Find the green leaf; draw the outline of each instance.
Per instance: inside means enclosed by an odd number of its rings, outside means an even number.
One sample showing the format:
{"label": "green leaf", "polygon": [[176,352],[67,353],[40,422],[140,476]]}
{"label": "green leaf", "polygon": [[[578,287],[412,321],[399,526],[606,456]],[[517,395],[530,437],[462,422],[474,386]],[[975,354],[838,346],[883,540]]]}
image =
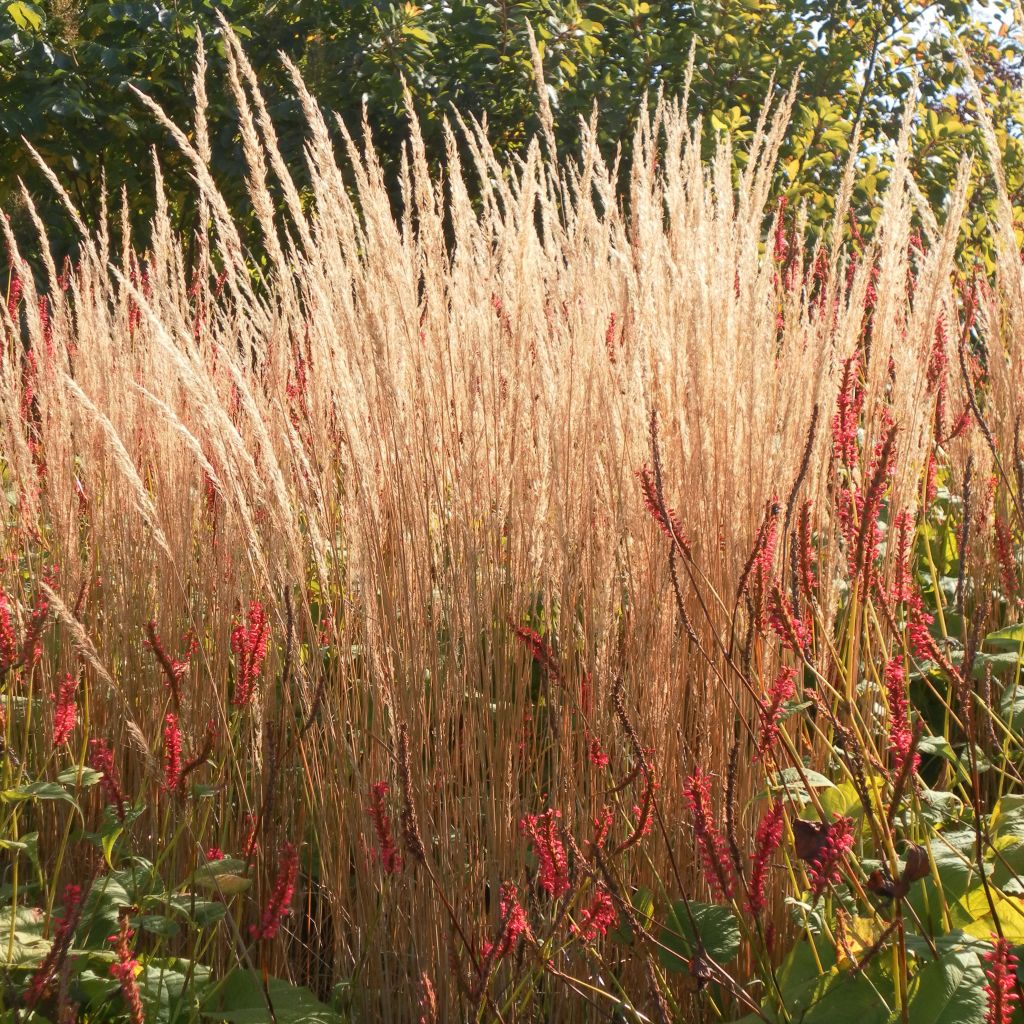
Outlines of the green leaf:
{"label": "green leaf", "polygon": [[888,1024],[892,1010],[886,1003],[882,995],[884,989],[866,972],[855,974],[849,971],[834,970],[827,986],[802,1019],[802,1024]]}
{"label": "green leaf", "polygon": [[49,782],[34,782],[3,791],[0,797],[4,802],[15,802],[35,800],[55,800],[68,803],[77,809],[78,805],[72,796],[60,784]]}
{"label": "green leaf", "polygon": [[[637,921],[641,928],[647,928],[652,920],[654,912],[654,900],[651,891],[645,888],[640,888],[632,895],[630,899]],[[623,945],[633,945],[634,939],[631,927],[626,919],[620,914],[618,927],[611,934],[612,940]]]}
{"label": "green leaf", "polygon": [[677,900],[669,911],[666,922],[659,935],[659,959],[665,969],[671,971],[685,971],[689,969],[688,962],[696,952],[699,940],[706,954],[720,964],[728,963],[738,952],[740,944],[740,932],[737,919],[729,907],[690,901],[688,914],[686,901]]}
{"label": "green leaf", "polygon": [[909,1019],[916,1024],[982,1024],[986,1013],[985,977],[976,953],[970,950],[964,950],[957,953],[949,953],[926,965],[912,980],[908,1005]]}
{"label": "green leaf", "polygon": [[985,636],[985,643],[1006,647],[1019,648],[1024,644],[1024,622],[1007,626]]}
{"label": "green leaf", "polygon": [[251,885],[251,880],[244,875],[248,868],[245,861],[235,858],[225,858],[209,862],[196,869],[191,878],[193,884],[224,895],[231,895],[247,890]]}
{"label": "green leaf", "polygon": [[16,908],[7,907],[0,910],[0,963],[11,966],[38,963],[46,956],[52,944],[44,935],[45,916],[42,911],[36,908],[20,906]]}
{"label": "green leaf", "polygon": [[[265,994],[262,977],[254,971],[235,969],[223,980],[215,1006],[203,1005],[200,1011],[202,1016],[212,1020],[227,1021],[233,1024],[269,1024],[274,1019],[280,1024],[341,1024],[341,1017],[315,997],[309,990],[272,976],[266,979],[267,985]],[[273,1006],[274,1014],[272,1019],[268,1006],[267,994]]]}
{"label": "green leaf", "polygon": [[7,11],[19,29],[37,32],[42,28],[43,20],[42,15],[38,8],[33,4],[28,3],[23,0],[16,0],[7,6]]}
{"label": "green leaf", "polygon": [[96,785],[103,777],[101,772],[86,766],[74,766],[65,770],[58,775],[57,781],[63,785],[77,786],[87,788]]}

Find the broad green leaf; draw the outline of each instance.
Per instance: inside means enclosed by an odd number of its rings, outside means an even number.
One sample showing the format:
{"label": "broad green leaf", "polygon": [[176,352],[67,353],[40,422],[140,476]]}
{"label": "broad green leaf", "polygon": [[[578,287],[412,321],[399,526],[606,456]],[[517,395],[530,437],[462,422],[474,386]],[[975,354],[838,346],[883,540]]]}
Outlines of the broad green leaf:
{"label": "broad green leaf", "polygon": [[61,772],[57,777],[57,781],[62,784],[88,788],[98,783],[102,778],[102,773],[92,768],[74,766]]}
{"label": "broad green leaf", "polygon": [[42,28],[43,21],[41,13],[35,5],[20,0],[16,0],[7,6],[7,11],[19,29],[37,32]]}
{"label": "broad green leaf", "polygon": [[10,789],[4,790],[0,797],[4,802],[16,802],[36,800],[48,801],[53,800],[65,802],[77,809],[78,805],[75,800],[65,788],[57,783],[49,782],[34,782]]}
{"label": "broad green leaf", "polygon": [[1005,896],[990,884],[988,896],[983,885],[978,884],[959,900],[952,914],[953,925],[960,928],[966,934],[986,941],[996,930],[989,903],[989,896],[995,907],[1004,937],[1014,945],[1024,945],[1024,904],[1016,897]]}
{"label": "broad green leaf", "polygon": [[1024,641],[1024,622],[1010,625],[987,635],[985,639],[985,644],[994,644],[1004,647],[1010,646],[1020,648]]}
{"label": "broad green leaf", "polygon": [[[201,1006],[201,1016],[211,1020],[227,1021],[233,1024],[268,1024],[273,1019],[281,1024],[341,1024],[341,1017],[320,1001],[308,990],[275,977],[267,977],[265,991],[263,978],[255,972],[235,968],[226,978],[209,1004]],[[267,999],[268,994],[275,1013],[271,1019]]]}
{"label": "broad green leaf", "polygon": [[671,971],[688,971],[688,962],[697,950],[697,936],[707,956],[721,964],[726,964],[734,958],[740,946],[740,932],[737,919],[728,907],[691,901],[687,909],[687,901],[677,900],[668,912],[665,924],[658,937],[659,944],[658,957],[665,969]]}
{"label": "broad green leaf", "polygon": [[0,910],[0,964],[11,966],[39,963],[46,955],[51,947],[51,941],[44,937],[45,914],[37,908],[20,906],[13,909],[9,906]]}
{"label": "broad green leaf", "polygon": [[970,949],[957,953],[946,953],[938,960],[926,964],[915,976],[911,983],[908,1010],[909,1019],[916,1024],[982,1024],[985,1018],[986,1000],[984,988],[986,980],[976,953]]}
{"label": "broad green leaf", "polygon": [[868,972],[856,973],[834,969],[825,988],[803,1017],[802,1024],[888,1024],[893,1008],[885,1000],[884,993],[887,986],[878,984],[878,979],[870,977]]}
{"label": "broad green leaf", "polygon": [[209,862],[196,869],[192,876],[192,883],[212,891],[227,895],[231,895],[247,890],[251,885],[251,880],[243,875],[248,867],[245,861],[235,858],[225,858],[221,860]]}

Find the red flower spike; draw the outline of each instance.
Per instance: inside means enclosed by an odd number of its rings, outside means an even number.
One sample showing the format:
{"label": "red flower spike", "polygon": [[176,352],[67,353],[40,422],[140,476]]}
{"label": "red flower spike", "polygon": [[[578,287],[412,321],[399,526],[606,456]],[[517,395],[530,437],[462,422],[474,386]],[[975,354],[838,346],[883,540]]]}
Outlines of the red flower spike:
{"label": "red flower spike", "polygon": [[[888,731],[888,747],[893,756],[893,771],[897,777],[903,774],[905,764],[912,748],[913,740],[909,717],[909,703],[907,693],[908,682],[902,658],[895,658],[886,665],[885,676],[886,700],[889,714]],[[921,757],[915,753],[910,768],[911,773],[916,771]]]}
{"label": "red flower spike", "polygon": [[62,962],[71,946],[82,911],[82,891],[80,886],[72,884],[65,887],[63,895],[63,908],[60,916],[54,918],[55,926],[51,948],[46,957],[34,973],[24,997],[26,1008],[33,1009],[47,993],[52,978],[59,972]]}
{"label": "red flower spike", "polygon": [[642,498],[645,507],[663,534],[671,540],[678,543],[684,554],[689,556],[691,552],[690,542],[684,533],[676,511],[666,505],[664,515],[659,501],[654,476],[649,467],[645,465],[635,474],[641,486]]}
{"label": "red flower spike", "polygon": [[170,713],[165,716],[163,734],[164,782],[165,791],[173,792],[179,784],[181,773],[181,756],[182,744],[180,731],[176,715]]}
{"label": "red flower spike", "polygon": [[1014,1011],[1014,1004],[1019,998],[1016,985],[1017,958],[1012,951],[1011,943],[1007,940],[992,935],[993,949],[984,955],[986,983],[985,988],[987,1003],[985,1024],[1010,1024]]}
{"label": "red flower spike", "polygon": [[557,899],[570,890],[570,884],[568,870],[568,862],[564,845],[558,834],[561,813],[553,808],[540,815],[527,815],[520,821],[520,831],[530,842],[539,863],[538,885],[550,896]]}
{"label": "red flower spike", "polygon": [[783,666],[770,687],[766,701],[762,702],[758,713],[760,733],[754,755],[754,762],[761,760],[777,740],[779,733],[779,724],[784,704],[796,694],[796,669],[788,666]]}
{"label": "red flower spike", "polygon": [[561,674],[554,654],[538,632],[528,627],[517,625],[513,622],[511,624],[517,639],[527,650],[535,662],[548,672],[551,677],[557,681],[561,680]]}
{"label": "red flower spike", "polygon": [[53,731],[53,746],[59,746],[67,742],[76,727],[78,718],[78,710],[75,698],[79,682],[70,674],[66,674],[61,680],[57,693],[53,697],[55,703]]}
{"label": "red flower spike", "polygon": [[401,855],[394,841],[391,823],[386,807],[386,798],[390,788],[386,782],[380,781],[371,786],[368,813],[373,824],[377,839],[380,860],[387,874],[394,874],[401,871],[403,864]]}
{"label": "red flower spike", "polygon": [[236,621],[231,634],[231,649],[237,658],[235,691],[232,697],[232,704],[236,706],[247,706],[252,702],[261,669],[267,653],[269,637],[269,627],[263,607],[257,599],[250,602],[245,622]]}
{"label": "red flower spike", "polygon": [[752,855],[752,865],[747,905],[750,913],[757,916],[766,906],[765,890],[769,860],[781,844],[783,829],[783,805],[781,800],[776,800],[771,808],[762,819],[757,830],[755,842],[755,849]]}
{"label": "red flower spike", "polygon": [[106,794],[109,801],[115,805],[119,819],[124,820],[126,811],[126,800],[120,784],[118,775],[114,762],[114,757],[108,741],[104,739],[95,739],[90,741],[89,767],[101,773],[101,787]]}
{"label": "red flower spike", "polygon": [[506,881],[501,885],[500,916],[504,929],[496,946],[492,943],[484,942],[481,952],[481,958],[485,960],[490,958],[499,959],[506,958],[513,953],[521,938],[528,937],[530,932],[527,916],[519,900],[517,888],[513,883]]}
{"label": "red flower spike", "polygon": [[18,660],[18,647],[13,620],[13,612],[10,599],[4,591],[0,589],[0,675],[15,665]]}
{"label": "red flower spike", "polygon": [[121,915],[119,932],[108,939],[115,945],[117,961],[110,966],[110,974],[118,981],[124,1001],[127,1005],[132,1024],[145,1024],[145,1014],[136,978],[136,972],[139,966],[130,945],[134,933],[128,925],[128,915]]}
{"label": "red flower spike", "polygon": [[573,934],[586,944],[606,934],[608,930],[616,924],[617,916],[611,895],[603,885],[599,885],[589,906],[582,912],[579,925],[573,924],[571,927]]}
{"label": "red flower spike", "polygon": [[271,895],[265,907],[258,926],[250,926],[250,934],[255,941],[271,940],[276,937],[284,918],[290,911],[298,869],[298,850],[292,843],[286,842],[280,851],[278,872],[275,879]]}
{"label": "red flower spike", "polygon": [[731,899],[734,891],[731,863],[726,842],[713,819],[710,794],[711,788],[710,778],[699,766],[686,781],[683,793],[693,820],[696,843],[704,863],[706,878],[714,896],[719,899]]}
{"label": "red flower spike", "polygon": [[610,762],[610,758],[603,750],[599,739],[593,736],[590,740],[588,751],[588,756],[591,763],[598,768],[604,768],[608,766]]}

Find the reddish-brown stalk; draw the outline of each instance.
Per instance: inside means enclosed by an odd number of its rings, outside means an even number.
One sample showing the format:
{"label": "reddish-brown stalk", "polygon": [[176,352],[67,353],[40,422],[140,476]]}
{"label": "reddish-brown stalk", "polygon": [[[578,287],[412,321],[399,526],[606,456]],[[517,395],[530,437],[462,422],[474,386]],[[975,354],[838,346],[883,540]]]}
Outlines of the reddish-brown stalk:
{"label": "reddish-brown stalk", "polygon": [[213,752],[217,735],[216,723],[212,720],[207,723],[203,744],[198,753],[183,766],[178,776],[178,790],[184,792],[186,781],[195,771],[209,760]]}
{"label": "reddish-brown stalk", "polygon": [[180,711],[181,704],[180,695],[180,683],[189,667],[191,658],[198,648],[198,641],[192,632],[187,632],[182,639],[184,654],[179,658],[170,657],[157,632],[155,619],[150,619],[145,626],[147,637],[143,644],[152,650],[163,672],[166,685],[171,693],[176,710]]}
{"label": "reddish-brown stalk", "polygon": [[415,805],[412,780],[411,757],[407,726],[403,722],[399,728],[399,748],[398,765],[403,803],[400,815],[400,821],[403,839],[407,853],[415,860],[422,864],[426,863],[426,852],[421,833]]}

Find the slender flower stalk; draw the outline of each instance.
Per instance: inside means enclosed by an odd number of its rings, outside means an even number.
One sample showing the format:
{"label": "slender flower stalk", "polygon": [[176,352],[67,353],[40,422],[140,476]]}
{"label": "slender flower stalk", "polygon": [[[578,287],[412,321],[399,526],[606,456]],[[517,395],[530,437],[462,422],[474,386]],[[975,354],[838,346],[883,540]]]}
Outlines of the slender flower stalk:
{"label": "slender flower stalk", "polygon": [[156,630],[156,619],[150,619],[145,628],[147,636],[145,646],[152,650],[163,673],[165,682],[172,695],[176,708],[180,708],[180,684],[190,665],[191,658],[198,649],[198,639],[190,632],[185,634],[182,639],[184,654],[176,659],[169,654]]}

